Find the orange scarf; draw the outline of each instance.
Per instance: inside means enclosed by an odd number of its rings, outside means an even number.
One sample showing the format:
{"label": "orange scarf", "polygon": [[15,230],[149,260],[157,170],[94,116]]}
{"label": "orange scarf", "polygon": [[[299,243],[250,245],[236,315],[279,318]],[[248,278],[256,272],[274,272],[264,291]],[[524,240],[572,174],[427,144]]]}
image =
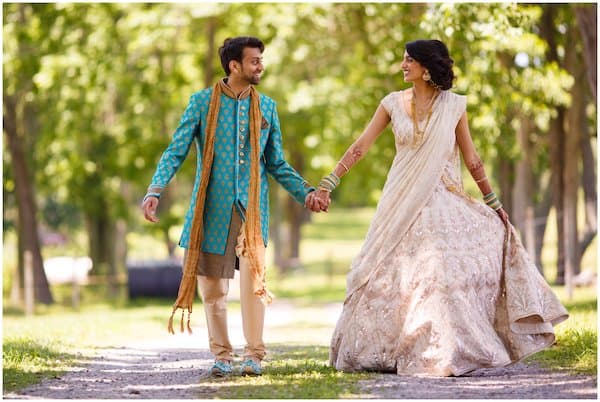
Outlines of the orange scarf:
{"label": "orange scarf", "polygon": [[[221,98],[223,91],[231,95],[231,89],[221,80],[214,85],[207,116],[207,124],[202,158],[202,173],[195,206],[189,245],[177,298],[173,306],[173,310],[168,323],[168,331],[174,334],[173,321],[177,309],[182,309],[180,331],[184,333],[184,313],[188,310],[187,330],[191,334],[190,318],[193,300],[196,292],[197,278],[197,271],[203,238],[204,212],[206,197],[214,155],[214,143]],[[250,143],[251,147],[250,164],[250,176],[248,206],[246,215],[244,248],[242,255],[247,256],[252,274],[254,294],[258,296],[264,304],[269,304],[272,300],[272,295],[266,288],[264,277],[264,246],[261,233],[260,212],[260,178],[259,167],[261,115],[260,111],[259,94],[251,85],[250,90]]]}

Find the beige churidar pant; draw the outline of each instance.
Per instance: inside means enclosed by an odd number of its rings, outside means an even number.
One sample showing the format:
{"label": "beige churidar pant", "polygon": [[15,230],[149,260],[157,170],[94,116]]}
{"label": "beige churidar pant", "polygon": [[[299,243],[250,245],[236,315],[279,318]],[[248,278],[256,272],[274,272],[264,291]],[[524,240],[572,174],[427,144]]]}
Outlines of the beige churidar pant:
{"label": "beige churidar pant", "polygon": [[[248,258],[241,255],[242,247],[245,236],[244,230],[245,226],[242,224],[237,241],[237,245],[235,250],[239,260],[240,288],[240,297],[243,331],[246,342],[243,357],[263,360],[265,353],[265,348],[263,340],[263,334],[265,307],[261,301],[253,292],[252,281]],[[229,290],[229,279],[198,275],[198,287],[204,306],[208,329],[210,350],[217,360],[232,360],[232,347],[228,337],[226,298]]]}

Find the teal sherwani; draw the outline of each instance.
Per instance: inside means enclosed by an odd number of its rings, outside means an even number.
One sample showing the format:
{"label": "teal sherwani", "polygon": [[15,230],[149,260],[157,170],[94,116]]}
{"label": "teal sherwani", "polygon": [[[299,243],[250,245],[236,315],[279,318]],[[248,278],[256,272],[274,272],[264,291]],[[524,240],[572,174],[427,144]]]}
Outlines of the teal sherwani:
{"label": "teal sherwani", "polygon": [[[215,138],[215,153],[206,197],[204,217],[204,238],[201,251],[221,255],[225,253],[233,207],[238,210],[243,219],[248,202],[248,193],[250,177],[250,97],[241,95],[237,100],[222,93]],[[207,88],[193,94],[169,145],[162,155],[151,183],[149,191],[160,193],[167,185],[186,157],[193,141],[197,150],[197,166],[194,186],[179,245],[188,249],[191,228],[201,174],[203,149],[208,110],[213,89]],[[269,214],[269,204],[267,172],[291,194],[299,203],[303,204],[308,193],[314,190],[284,159],[281,130],[275,101],[260,93],[260,107],[262,118],[260,137],[260,217],[263,241],[266,247],[268,236]]]}

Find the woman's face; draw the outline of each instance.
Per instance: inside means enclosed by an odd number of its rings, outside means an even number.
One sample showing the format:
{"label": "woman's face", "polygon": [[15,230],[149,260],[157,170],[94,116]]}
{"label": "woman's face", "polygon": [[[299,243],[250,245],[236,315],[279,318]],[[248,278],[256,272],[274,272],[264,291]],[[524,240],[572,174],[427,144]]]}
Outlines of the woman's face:
{"label": "woman's face", "polygon": [[404,80],[407,82],[414,82],[418,80],[422,80],[422,76],[426,70],[426,68],[422,66],[419,62],[414,59],[405,51],[403,60],[401,64],[401,68],[404,74]]}

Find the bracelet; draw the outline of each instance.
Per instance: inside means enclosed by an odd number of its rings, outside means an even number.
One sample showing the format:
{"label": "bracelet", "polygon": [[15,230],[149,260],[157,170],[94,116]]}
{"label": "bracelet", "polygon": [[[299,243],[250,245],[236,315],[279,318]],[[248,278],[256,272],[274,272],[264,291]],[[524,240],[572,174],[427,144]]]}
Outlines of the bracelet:
{"label": "bracelet", "polygon": [[346,173],[349,172],[349,169],[341,160],[337,163],[339,164],[345,169]]}
{"label": "bracelet", "polygon": [[148,192],[143,199],[142,203],[143,203],[150,197],[154,197],[158,199],[160,199],[160,193],[152,192]]}
{"label": "bracelet", "polygon": [[504,206],[502,204],[497,198],[493,204],[488,204],[488,206],[496,211],[497,211]]}
{"label": "bracelet", "polygon": [[483,198],[484,202],[488,203],[488,201],[495,199],[497,199],[495,192],[491,191],[491,192],[483,196]]}
{"label": "bracelet", "polygon": [[483,197],[484,202],[488,205],[488,206],[496,211],[500,209],[503,205],[502,204],[495,193],[493,191]]}
{"label": "bracelet", "polygon": [[340,178],[332,172],[328,175],[322,178],[319,184],[318,188],[325,191],[331,192],[338,186],[340,182]]}
{"label": "bracelet", "polygon": [[484,177],[479,179],[480,180],[476,180],[476,183],[478,183],[482,182],[486,180],[488,180],[488,179],[485,175]]}

